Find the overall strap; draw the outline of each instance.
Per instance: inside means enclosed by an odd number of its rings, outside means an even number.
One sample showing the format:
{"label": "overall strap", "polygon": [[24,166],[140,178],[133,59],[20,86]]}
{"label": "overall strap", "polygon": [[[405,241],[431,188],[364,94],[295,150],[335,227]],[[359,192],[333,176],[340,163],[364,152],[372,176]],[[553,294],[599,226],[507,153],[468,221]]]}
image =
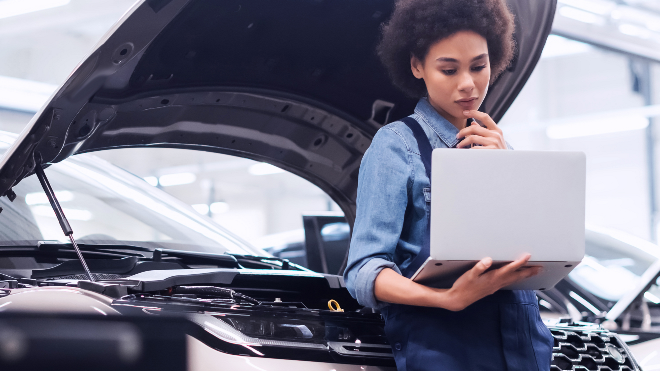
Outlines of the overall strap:
{"label": "overall strap", "polygon": [[[410,117],[406,117],[400,120],[411,129],[417,142],[421,157],[422,162],[425,168],[426,174],[431,182],[431,162],[433,149],[426,134],[418,121]],[[421,250],[406,269],[401,272],[406,278],[411,278],[427,259],[430,255],[430,219],[427,227],[427,231],[424,236]]]}
{"label": "overall strap", "polygon": [[421,157],[422,162],[425,168],[426,174],[430,182],[431,178],[431,163],[432,153],[433,149],[428,138],[428,137],[419,123],[419,122],[411,117],[406,117],[400,120],[405,124],[411,129],[416,140],[418,145]]}

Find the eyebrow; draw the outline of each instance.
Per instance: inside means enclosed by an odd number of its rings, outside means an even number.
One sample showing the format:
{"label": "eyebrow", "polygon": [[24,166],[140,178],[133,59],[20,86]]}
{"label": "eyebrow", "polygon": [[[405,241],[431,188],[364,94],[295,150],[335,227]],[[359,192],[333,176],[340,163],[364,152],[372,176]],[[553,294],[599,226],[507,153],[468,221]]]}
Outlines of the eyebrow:
{"label": "eyebrow", "polygon": [[[445,57],[441,57],[437,59],[437,61],[446,62],[457,63],[460,61],[456,60],[458,59]],[[484,58],[488,56],[487,52],[482,54],[477,56],[473,58],[470,62],[473,62]]]}

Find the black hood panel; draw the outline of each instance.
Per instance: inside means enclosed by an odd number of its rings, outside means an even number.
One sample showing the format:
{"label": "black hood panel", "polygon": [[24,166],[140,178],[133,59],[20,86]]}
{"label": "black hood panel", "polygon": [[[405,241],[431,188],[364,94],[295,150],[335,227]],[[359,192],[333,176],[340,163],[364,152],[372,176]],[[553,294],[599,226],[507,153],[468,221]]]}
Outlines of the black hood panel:
{"label": "black hood panel", "polygon": [[[393,0],[337,1],[317,0],[221,0],[155,0],[138,3],[113,29],[92,55],[82,63],[53,98],[34,119],[0,164],[0,195],[4,193],[24,177],[32,173],[36,163],[55,163],[75,154],[113,148],[151,146],[195,149],[235,155],[271,163],[311,181],[330,195],[344,211],[351,225],[355,215],[355,197],[359,164],[375,133],[382,125],[410,114],[416,102],[406,97],[392,86],[375,53],[381,23],[390,17]],[[482,108],[498,121],[518,94],[537,62],[551,27],[556,1],[508,0],[516,18],[517,57],[514,63],[491,88]]]}
{"label": "black hood panel", "polygon": [[390,0],[355,1],[351,0],[323,1],[295,0],[282,1],[262,0],[192,1],[173,22],[160,34],[149,48],[132,75],[130,88],[117,92],[119,96],[139,95],[163,88],[172,89],[219,86],[252,89],[265,89],[307,98],[334,107],[362,122],[370,120],[373,102],[379,100],[397,103],[395,116],[406,116],[414,106],[414,102],[392,87],[375,53],[379,32],[379,24],[389,16],[393,5]]}

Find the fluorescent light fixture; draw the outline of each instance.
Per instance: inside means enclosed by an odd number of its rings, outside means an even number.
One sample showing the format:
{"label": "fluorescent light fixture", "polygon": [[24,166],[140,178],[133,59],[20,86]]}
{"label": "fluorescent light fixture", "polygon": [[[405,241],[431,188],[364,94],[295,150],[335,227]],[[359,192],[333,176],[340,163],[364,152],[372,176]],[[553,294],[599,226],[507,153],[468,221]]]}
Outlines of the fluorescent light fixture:
{"label": "fluorescent light fixture", "polygon": [[148,176],[143,178],[147,183],[155,187],[158,186],[158,178],[154,176]]}
{"label": "fluorescent light fixture", "polygon": [[[92,214],[89,210],[73,209],[63,208],[63,211],[67,219],[72,220],[87,221],[92,219]],[[53,210],[50,206],[40,205],[32,207],[32,212],[37,215],[47,217],[51,217],[55,218],[56,216]]]}
{"label": "fluorescent light fixture", "polygon": [[43,10],[63,6],[69,4],[71,0],[2,0],[0,3],[0,18],[5,18]]}
{"label": "fluorescent light fixture", "polygon": [[644,25],[653,31],[660,31],[660,18],[652,12],[644,9],[630,6],[621,5],[611,12],[610,17],[613,19],[640,25]]}
{"label": "fluorescent light fixture", "polygon": [[[11,145],[15,140],[15,138],[11,136],[5,135],[0,133],[0,148],[9,148]],[[1,154],[0,156],[1,158]]]}
{"label": "fluorescent light fixture", "polygon": [[266,163],[259,163],[253,165],[249,167],[248,172],[253,175],[266,175],[280,173],[284,172],[285,171],[273,165]]}
{"label": "fluorescent light fixture", "polygon": [[170,186],[189,184],[195,182],[196,178],[195,174],[191,173],[178,173],[174,174],[169,174],[161,176],[158,181],[160,185],[165,187]]}
{"label": "fluorescent light fixture", "polygon": [[549,35],[548,37],[541,56],[543,58],[549,58],[583,53],[588,52],[594,49],[591,45],[556,35]]}
{"label": "fluorescent light fixture", "polygon": [[648,29],[634,25],[625,23],[624,24],[620,24],[618,28],[620,32],[626,35],[637,37],[644,39],[647,39],[651,37],[651,33]]}
{"label": "fluorescent light fixture", "polygon": [[539,302],[540,305],[550,310],[552,310],[552,306],[549,302],[542,299],[540,299]]}
{"label": "fluorescent light fixture", "polygon": [[589,12],[601,15],[609,15],[613,10],[617,8],[617,4],[612,1],[602,0],[559,0],[560,3]]}
{"label": "fluorescent light fixture", "polygon": [[622,118],[618,117],[607,119],[603,119],[595,121],[590,121],[568,124],[549,125],[546,129],[546,135],[552,139],[562,139],[612,133],[644,129],[648,126],[649,122],[648,118],[640,116],[634,116],[627,118]]}
{"label": "fluorescent light fixture", "polygon": [[[4,76],[0,76],[0,107],[19,111],[36,112],[44,105],[57,88],[57,86],[50,84],[27,80]],[[3,3],[0,0],[0,5]],[[0,9],[0,14],[3,12]]]}
{"label": "fluorescent light fixture", "polygon": [[205,204],[192,204],[194,205],[190,205],[199,213],[205,215],[207,215],[209,211],[209,206]]}
{"label": "fluorescent light fixture", "polygon": [[593,24],[603,25],[605,22],[605,18],[593,13],[568,6],[564,6],[559,9],[559,14],[564,17],[579,21],[584,23]]}
{"label": "fluorescent light fixture", "polygon": [[[29,205],[45,204],[49,204],[49,201],[45,193],[41,192],[36,192],[34,193],[30,193],[26,194],[25,199],[26,204]],[[69,191],[56,191],[55,195],[60,203],[65,202],[71,201],[74,199],[74,195]]]}
{"label": "fluorescent light fixture", "polygon": [[221,214],[227,212],[229,209],[229,205],[225,202],[215,202],[210,205],[210,211],[214,214]]}
{"label": "fluorescent light fixture", "polygon": [[601,314],[601,312],[594,306],[586,300],[571,290],[568,295],[584,306],[592,312],[597,315]]}
{"label": "fluorescent light fixture", "polygon": [[14,143],[16,139],[14,136],[7,135],[0,133],[0,142],[2,142],[4,144],[10,145]]}
{"label": "fluorescent light fixture", "polygon": [[660,304],[660,298],[659,298],[655,295],[647,291],[647,292],[644,293],[644,298],[655,304]]}
{"label": "fluorescent light fixture", "polygon": [[646,27],[651,30],[656,32],[660,32],[660,19],[656,20],[647,21],[646,24],[645,22]]}

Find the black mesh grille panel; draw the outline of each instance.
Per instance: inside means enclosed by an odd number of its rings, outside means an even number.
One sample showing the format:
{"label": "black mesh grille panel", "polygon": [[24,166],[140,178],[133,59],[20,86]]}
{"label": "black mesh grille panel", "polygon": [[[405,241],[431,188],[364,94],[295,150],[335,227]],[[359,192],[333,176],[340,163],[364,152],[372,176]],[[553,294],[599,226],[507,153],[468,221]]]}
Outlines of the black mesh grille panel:
{"label": "black mesh grille panel", "polygon": [[634,371],[638,370],[619,339],[610,333],[603,331],[582,331],[575,329],[550,329],[554,338],[553,357],[551,371],[577,370],[584,371],[590,370],[599,371]]}

